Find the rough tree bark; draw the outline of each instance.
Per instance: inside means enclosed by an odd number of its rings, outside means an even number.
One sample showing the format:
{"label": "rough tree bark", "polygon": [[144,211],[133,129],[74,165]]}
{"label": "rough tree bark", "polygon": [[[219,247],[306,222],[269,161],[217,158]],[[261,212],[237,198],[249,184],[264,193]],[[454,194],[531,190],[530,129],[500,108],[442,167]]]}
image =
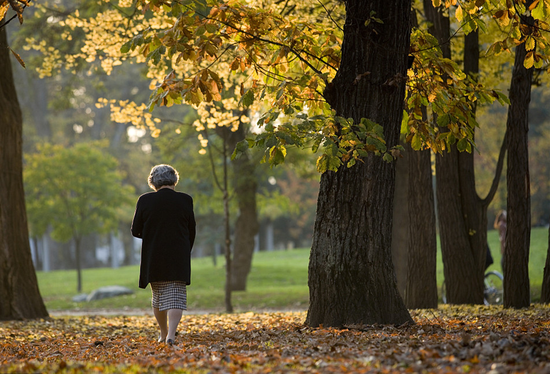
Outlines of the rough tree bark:
{"label": "rough tree bark", "polygon": [[[235,225],[234,246],[232,268],[231,287],[233,291],[242,291],[246,290],[247,278],[250,272],[255,245],[255,237],[259,230],[259,226],[257,211],[256,197],[258,184],[255,172],[255,165],[249,157],[248,153],[246,153],[232,161],[233,175],[235,194],[238,203],[239,211]],[[236,131],[230,135],[229,144],[229,151],[231,152],[239,141],[244,140],[246,135],[244,125],[241,123]]]}
{"label": "rough tree bark", "polygon": [[14,84],[5,27],[0,27],[0,34],[0,320],[30,319],[47,317],[48,313],[39,292],[34,266],[32,262],[25,205],[23,182],[22,141],[22,118]]}
{"label": "rough tree bark", "polygon": [[431,154],[429,150],[421,151],[415,151],[406,143],[404,158],[397,161],[396,168],[396,185],[394,203],[392,243],[392,255],[396,273],[398,289],[408,309],[437,308],[438,302],[436,270],[437,244],[431,165]]}
{"label": "rough tree bark", "polygon": [[[460,182],[460,195],[462,202],[463,219],[468,233],[469,247],[476,267],[471,271],[470,276],[478,278],[483,283],[487,254],[487,210],[490,200],[480,198],[476,190],[475,181],[474,152],[460,152],[458,155],[458,163]],[[473,31],[465,37],[464,58],[464,69],[465,73],[471,75],[476,80],[479,73],[479,39],[477,31]],[[483,292],[483,287],[479,290],[475,290],[476,296],[479,292]],[[475,116],[476,109],[474,104],[472,116]]]}
{"label": "rough tree bark", "polygon": [[[406,151],[402,160],[398,160],[396,167],[396,186],[394,202],[392,249],[393,260],[396,272],[398,289],[408,309],[431,308],[437,308],[438,303],[436,269],[437,242],[436,235],[434,203],[431,162],[431,154],[429,150],[415,152],[410,145],[404,144]],[[411,22],[414,28],[418,25],[416,14],[413,10]],[[425,109],[422,115],[427,118]]]}
{"label": "rough tree bark", "polygon": [[437,308],[438,302],[436,270],[437,241],[435,227],[436,227],[431,166],[431,154],[429,150],[413,152],[409,144],[407,153],[409,174],[408,195],[409,227],[407,280],[404,301],[408,309],[429,308]]}
{"label": "rough tree bark", "polygon": [[[447,298],[450,303],[457,304],[483,304],[483,271],[478,269],[477,260],[478,256],[473,254],[469,241],[469,231],[464,220],[465,212],[463,211],[460,187],[461,183],[459,163],[459,153],[456,146],[451,146],[448,152],[436,156],[436,189],[441,247]],[[443,57],[451,58],[450,37],[450,22],[448,17],[442,13],[441,9],[434,8],[430,0],[423,0],[427,19],[433,24],[428,30],[437,38],[443,53]]]}
{"label": "rough tree bark", "polygon": [[[310,291],[310,303],[306,323],[311,326],[343,326],[353,324],[403,324],[412,320],[397,289],[391,254],[393,199],[395,183],[395,163],[385,163],[380,156],[370,155],[350,168],[343,166],[336,172],[329,171],[322,174],[321,179],[313,241],[310,257],[308,282]],[[347,0],[341,65],[334,79],[327,87],[324,93],[325,98],[338,115],[358,121],[367,117],[383,126],[388,147],[395,146],[398,142],[402,114],[410,37],[410,1],[381,1]],[[384,23],[369,22],[372,13]]]}
{"label": "rough tree bark", "polygon": [[[458,152],[455,145],[451,147],[450,152],[437,157],[437,194],[442,256],[443,260],[447,298],[451,304],[483,304],[483,279],[486,262],[487,240],[487,209],[496,192],[502,169],[503,160],[506,148],[505,143],[501,150],[491,190],[483,200],[477,193],[475,186],[474,157],[472,153]],[[437,37],[442,48],[444,57],[451,58],[449,39],[449,19],[433,7],[430,1],[424,1],[427,17],[434,23],[430,31]],[[465,36],[464,61],[464,70],[476,80],[479,70],[479,48],[478,35],[475,31]]]}
{"label": "rough tree bark", "polygon": [[410,152],[406,145],[407,150],[402,159],[396,160],[396,164],[395,177],[396,183],[394,196],[392,238],[392,259],[396,275],[397,285],[401,297],[405,299],[406,288],[408,277],[408,257],[410,228],[409,211],[409,175],[408,162],[410,158]]}
{"label": "rough tree bark", "polygon": [[528,112],[531,93],[531,86],[533,69],[525,69],[523,63],[526,53],[525,46],[522,44],[516,47],[516,53],[509,94],[510,102],[507,121],[507,145],[508,149],[507,166],[507,228],[504,258],[504,306],[516,308],[528,307],[530,303],[530,289],[528,269],[531,224],[530,205],[530,186],[528,154]]}

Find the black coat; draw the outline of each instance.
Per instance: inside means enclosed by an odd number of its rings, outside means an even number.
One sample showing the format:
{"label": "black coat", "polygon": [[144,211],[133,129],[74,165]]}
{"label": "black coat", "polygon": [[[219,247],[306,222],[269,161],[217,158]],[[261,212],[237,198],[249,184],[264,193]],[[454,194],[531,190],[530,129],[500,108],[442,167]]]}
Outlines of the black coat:
{"label": "black coat", "polygon": [[150,282],[161,281],[183,281],[190,285],[190,272],[191,252],[196,233],[192,198],[187,194],[175,191],[169,188],[162,188],[155,192],[145,193],[139,197],[131,228],[132,235],[142,239],[139,287],[144,289]]}

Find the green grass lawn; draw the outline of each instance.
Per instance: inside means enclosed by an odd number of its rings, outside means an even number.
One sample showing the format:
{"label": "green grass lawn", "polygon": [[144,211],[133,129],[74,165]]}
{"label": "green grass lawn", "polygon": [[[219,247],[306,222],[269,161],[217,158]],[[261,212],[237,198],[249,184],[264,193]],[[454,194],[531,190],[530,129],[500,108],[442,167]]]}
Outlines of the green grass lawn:
{"label": "green grass lawn", "polygon": [[[260,252],[254,255],[253,266],[248,278],[248,286],[246,291],[232,293],[232,299],[235,310],[297,308],[307,309],[308,300],[307,272],[309,249],[298,249],[290,251]],[[88,302],[76,303],[71,300],[76,293],[76,271],[68,270],[37,273],[41,293],[49,310],[85,308],[150,308],[150,288],[143,290],[138,288],[139,266],[128,266],[115,269],[108,268],[88,269],[82,271],[83,293],[89,293],[99,287],[110,285],[120,285],[134,290],[136,294]],[[192,283],[188,288],[188,310],[212,309],[224,310],[224,295],[225,273],[224,262],[220,256],[217,267],[213,265],[213,260],[209,257],[192,259]]]}
{"label": "green grass lawn", "polygon": [[[295,249],[295,250],[255,253],[246,291],[232,293],[233,305],[238,312],[254,309],[306,309],[308,302],[307,273],[309,249]],[[82,272],[83,293],[89,293],[99,287],[110,285],[118,285],[127,287],[135,291],[134,295],[125,296],[89,302],[77,303],[70,301],[76,293],[76,271],[72,270],[46,272],[37,272],[41,293],[49,310],[103,308],[150,308],[150,289],[142,290],[137,287],[139,270],[137,265],[114,269],[109,268],[87,269]],[[224,310],[224,294],[225,272],[222,257],[215,267],[211,258],[192,259],[192,283],[188,288],[188,310]],[[532,301],[540,300],[540,290],[548,243],[548,229],[536,228],[531,232],[530,273]],[[500,271],[500,249],[497,232],[493,230],[488,233],[488,239],[495,263],[488,269]],[[439,285],[443,280],[443,268],[439,252],[437,274]]]}

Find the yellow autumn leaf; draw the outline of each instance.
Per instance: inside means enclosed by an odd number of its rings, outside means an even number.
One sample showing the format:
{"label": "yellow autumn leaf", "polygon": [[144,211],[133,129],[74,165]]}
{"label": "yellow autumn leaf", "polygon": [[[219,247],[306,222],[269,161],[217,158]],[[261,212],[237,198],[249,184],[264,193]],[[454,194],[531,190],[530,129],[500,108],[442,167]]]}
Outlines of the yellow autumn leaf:
{"label": "yellow autumn leaf", "polygon": [[535,40],[533,37],[529,36],[528,36],[525,42],[525,48],[527,51],[531,51],[535,49]]}
{"label": "yellow autumn leaf", "polygon": [[0,20],[2,20],[4,18],[7,11],[9,7],[9,4],[6,2],[1,5],[0,6]]}
{"label": "yellow autumn leaf", "polygon": [[540,0],[535,0],[534,2],[533,0],[533,4],[532,2],[528,9],[531,11],[538,5],[539,1]]}
{"label": "yellow autumn leaf", "polygon": [[526,69],[529,69],[533,67],[534,63],[534,54],[531,50],[531,52],[528,52],[526,56],[523,64]]}
{"label": "yellow autumn leaf", "polygon": [[456,10],[455,15],[456,19],[460,22],[464,21],[463,20],[463,10],[461,6],[459,5]]}

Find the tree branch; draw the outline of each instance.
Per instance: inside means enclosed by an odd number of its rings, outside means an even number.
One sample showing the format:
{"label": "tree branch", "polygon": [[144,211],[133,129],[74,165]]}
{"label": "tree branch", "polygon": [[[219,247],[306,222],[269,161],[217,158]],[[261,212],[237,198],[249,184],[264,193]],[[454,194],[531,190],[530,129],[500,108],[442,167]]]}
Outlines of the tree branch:
{"label": "tree branch", "polygon": [[504,136],[500,150],[496,168],[495,173],[491,187],[487,195],[481,202],[484,206],[488,206],[492,201],[498,189],[498,187],[503,168],[504,160],[507,149],[507,130]]}

